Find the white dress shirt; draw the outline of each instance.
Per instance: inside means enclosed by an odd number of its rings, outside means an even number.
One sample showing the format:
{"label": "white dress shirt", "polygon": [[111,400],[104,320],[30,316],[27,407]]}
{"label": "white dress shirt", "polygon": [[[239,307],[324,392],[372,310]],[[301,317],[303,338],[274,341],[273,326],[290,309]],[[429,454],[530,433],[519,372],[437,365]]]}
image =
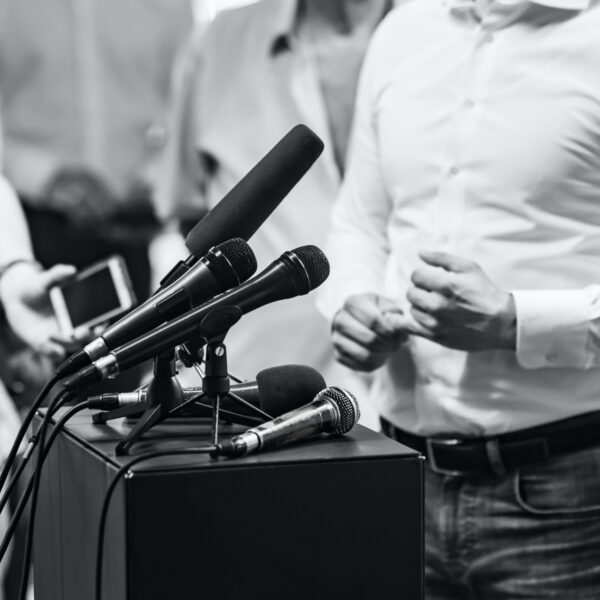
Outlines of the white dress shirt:
{"label": "white dress shirt", "polygon": [[324,312],[331,317],[349,295],[372,290],[408,304],[405,297],[412,272],[421,264],[416,253],[423,249],[440,249],[478,262],[497,286],[515,295],[518,330],[516,351],[462,352],[414,336],[378,373],[374,396],[381,414],[398,426],[419,434],[456,433],[467,435],[493,434],[519,429],[589,411],[600,410],[600,122],[600,3],[582,0],[510,1],[421,0],[400,6],[388,16],[375,34],[363,71],[346,180],[334,211],[333,226],[327,251],[334,270],[320,298]]}

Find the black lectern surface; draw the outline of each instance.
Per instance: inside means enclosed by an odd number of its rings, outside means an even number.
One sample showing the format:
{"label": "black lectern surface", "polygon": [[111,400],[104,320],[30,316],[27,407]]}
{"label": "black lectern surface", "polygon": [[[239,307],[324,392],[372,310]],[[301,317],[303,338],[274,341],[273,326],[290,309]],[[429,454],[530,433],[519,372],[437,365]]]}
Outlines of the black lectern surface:
{"label": "black lectern surface", "polygon": [[[359,425],[343,438],[321,437],[282,449],[237,459],[212,459],[207,456],[171,456],[140,463],[119,484],[111,502],[104,539],[103,600],[420,600],[423,596],[423,461],[417,453]],[[104,495],[118,468],[144,452],[206,444],[209,440],[207,423],[192,419],[165,423],[155,427],[145,440],[137,444],[131,456],[115,457],[114,447],[131,429],[124,419],[105,425],[92,425],[90,413],[81,413],[60,433],[45,466],[40,492],[34,548],[35,600],[93,600],[99,518]]]}

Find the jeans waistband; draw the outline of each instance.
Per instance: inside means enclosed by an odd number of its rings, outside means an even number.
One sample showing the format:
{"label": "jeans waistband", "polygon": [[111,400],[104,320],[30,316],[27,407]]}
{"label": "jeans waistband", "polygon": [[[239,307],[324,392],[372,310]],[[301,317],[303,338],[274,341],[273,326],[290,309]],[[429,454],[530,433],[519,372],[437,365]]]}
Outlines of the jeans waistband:
{"label": "jeans waistband", "polygon": [[424,454],[431,468],[440,474],[459,475],[502,475],[526,465],[545,461],[554,456],[592,446],[600,442],[600,410],[547,424],[489,437],[434,436],[428,437],[416,435],[398,428],[385,419],[381,418],[382,430],[386,435]]}

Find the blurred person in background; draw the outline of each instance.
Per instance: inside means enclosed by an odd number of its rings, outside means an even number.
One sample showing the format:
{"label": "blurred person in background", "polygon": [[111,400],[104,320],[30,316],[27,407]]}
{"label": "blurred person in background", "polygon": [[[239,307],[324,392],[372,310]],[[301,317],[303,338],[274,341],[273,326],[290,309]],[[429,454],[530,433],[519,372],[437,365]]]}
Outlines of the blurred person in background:
{"label": "blurred person in background", "polygon": [[[14,374],[7,365],[8,358],[4,352],[9,334],[17,336],[24,347],[31,350],[28,362],[31,369],[50,367],[53,361],[64,359],[64,341],[60,336],[57,323],[51,308],[48,293],[49,288],[64,281],[74,275],[75,269],[71,266],[57,265],[46,272],[35,259],[24,216],[16,194],[5,179],[0,176],[0,303],[5,323],[0,332],[0,466],[4,463],[20,425],[19,416],[11,395],[4,384],[5,379],[14,384]],[[0,599],[4,598],[4,577],[10,561],[6,557],[0,564]],[[9,512],[5,509],[0,516],[0,540],[8,522]],[[20,568],[16,564],[15,576],[20,578]]]}
{"label": "blurred person in background", "polygon": [[193,25],[191,0],[122,0],[116,3],[97,0],[0,0],[0,75],[1,115],[4,131],[4,172],[22,200],[36,257],[45,268],[64,261],[79,268],[117,253],[125,259],[138,300],[143,300],[150,292],[149,241],[156,231],[157,224],[150,199],[154,163],[166,140],[165,113],[172,65],[177,49]]}
{"label": "blurred person in background", "polygon": [[[178,220],[193,223],[216,204],[295,124],[305,123],[326,142],[323,155],[249,241],[262,269],[283,252],[305,244],[323,245],[331,208],[344,171],[346,150],[351,123],[357,79],[371,34],[394,3],[385,0],[262,0],[254,4],[222,12],[207,26],[201,25],[193,32],[179,59],[175,78],[172,130],[155,198],[158,215],[169,224],[163,238],[155,244],[156,270],[164,272],[174,263],[173,248],[181,248],[181,237],[173,224]],[[275,363],[306,363],[320,370],[328,382],[356,389],[358,382],[342,366],[334,364],[326,320],[317,312],[312,295],[275,303],[246,315],[227,336],[230,371],[252,380],[258,371]],[[177,258],[188,253],[182,248]]]}
{"label": "blurred person in background", "polygon": [[193,24],[190,0],[123,0],[115,4],[96,0],[0,0],[0,87],[4,133],[4,171],[24,205],[36,256],[44,266],[66,261],[81,267],[114,253],[122,254],[127,262],[138,298],[143,299],[149,293],[149,269],[147,247],[156,225],[150,200],[154,162],[166,140],[165,114],[171,69],[176,50]]}

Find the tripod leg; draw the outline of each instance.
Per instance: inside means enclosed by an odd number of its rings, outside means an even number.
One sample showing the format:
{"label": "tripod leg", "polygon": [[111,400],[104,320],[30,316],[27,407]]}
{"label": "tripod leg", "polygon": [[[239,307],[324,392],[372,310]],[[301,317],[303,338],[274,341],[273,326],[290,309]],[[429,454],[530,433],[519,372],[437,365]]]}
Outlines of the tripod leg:
{"label": "tripod leg", "polygon": [[137,442],[142,435],[161,420],[163,408],[159,405],[146,411],[131,430],[128,436],[117,445],[114,452],[119,456],[128,454],[132,445]]}
{"label": "tripod leg", "polygon": [[108,421],[123,417],[138,416],[143,414],[146,406],[145,402],[141,402],[125,406],[109,411],[96,413],[91,417],[94,424],[102,424]]}

